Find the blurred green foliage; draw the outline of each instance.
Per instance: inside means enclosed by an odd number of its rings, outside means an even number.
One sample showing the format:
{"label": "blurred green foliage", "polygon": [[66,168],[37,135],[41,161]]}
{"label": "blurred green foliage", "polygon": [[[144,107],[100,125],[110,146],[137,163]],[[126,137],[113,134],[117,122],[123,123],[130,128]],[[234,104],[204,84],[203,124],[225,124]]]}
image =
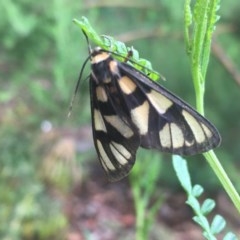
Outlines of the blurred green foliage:
{"label": "blurred green foliage", "polygon": [[[72,18],[79,18],[83,15],[87,17],[96,30],[100,33],[112,36],[137,49],[142,57],[151,61],[154,69],[161,73],[167,80],[163,85],[189,102],[194,106],[194,94],[189,65],[184,47],[183,36],[183,7],[184,1],[165,0],[135,1],[75,1],[57,0],[53,1],[1,0],[0,5],[1,12],[0,19],[1,52],[0,67],[0,176],[0,239],[37,239],[59,239],[66,224],[66,219],[61,212],[62,202],[52,194],[52,190],[42,177],[44,157],[54,144],[59,135],[48,144],[40,146],[40,140],[44,133],[40,128],[44,120],[48,120],[56,130],[71,129],[76,132],[79,127],[85,125],[90,125],[89,92],[86,81],[81,84],[79,97],[75,103],[71,119],[66,118],[70,101],[82,63],[87,58],[87,45],[83,35],[77,26],[72,23]],[[215,53],[212,57],[207,75],[205,108],[207,117],[216,125],[222,135],[223,141],[221,147],[216,152],[233,181],[239,190],[239,164],[240,152],[239,147],[240,117],[240,88],[233,75],[228,72]],[[230,0],[221,2],[220,14],[221,18],[217,25],[215,41],[223,50],[228,63],[234,63],[235,70],[239,71],[240,62],[239,29],[240,24],[238,18],[240,10],[238,0]],[[190,172],[194,172],[191,181],[199,183],[205,187],[216,191],[218,184],[213,174],[201,156],[191,158],[190,164]],[[168,187],[177,187],[170,161],[163,161],[159,175],[160,182]],[[70,181],[66,180],[60,187],[54,182],[54,189],[58,190],[60,195],[66,194],[66,184],[71,188]],[[170,159],[168,155],[163,155],[163,159]],[[85,77],[90,73],[86,69]],[[65,172],[68,177],[73,175]],[[78,160],[83,160],[80,155]]]}

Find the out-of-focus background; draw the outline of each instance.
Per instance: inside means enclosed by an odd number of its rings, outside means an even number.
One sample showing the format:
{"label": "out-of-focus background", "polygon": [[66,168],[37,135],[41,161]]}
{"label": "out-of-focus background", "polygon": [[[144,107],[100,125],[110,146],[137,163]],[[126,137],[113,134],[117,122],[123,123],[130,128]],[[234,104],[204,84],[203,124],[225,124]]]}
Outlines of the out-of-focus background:
{"label": "out-of-focus background", "polygon": [[[84,14],[99,33],[113,36],[138,50],[141,57],[151,61],[154,69],[162,74],[167,79],[162,84],[194,106],[195,102],[190,66],[183,39],[183,0],[115,1],[92,1],[56,0],[52,1],[10,0],[1,0],[0,5],[0,34],[1,38],[0,53],[0,229],[0,238],[6,240],[31,239],[67,239],[71,240],[90,239],[134,239],[135,218],[131,190],[128,179],[112,184],[108,182],[98,161],[92,142],[88,81],[82,81],[70,118],[67,118],[68,109],[82,64],[88,55],[86,41],[79,27],[72,23],[73,18],[80,19]],[[221,1],[220,18],[214,36],[211,58],[207,75],[205,105],[207,118],[219,129],[223,140],[221,146],[215,151],[238,191],[240,191],[239,171],[240,167],[240,22],[240,7],[239,0]],[[141,151],[138,155],[136,165],[142,164],[151,165],[152,154],[161,161],[161,168],[159,172],[157,193],[165,198],[153,227],[150,239],[159,239],[160,234],[166,233],[169,239],[201,239],[201,233],[191,222],[192,213],[184,204],[185,198],[173,171],[169,155],[144,151],[146,161],[141,161]],[[226,217],[231,228],[239,232],[240,222],[214,174],[202,157],[198,156],[189,158],[192,181],[203,185],[208,195],[217,201],[219,212]],[[90,70],[88,66],[82,79],[86,78]],[[188,234],[193,234],[191,238],[187,238]]]}

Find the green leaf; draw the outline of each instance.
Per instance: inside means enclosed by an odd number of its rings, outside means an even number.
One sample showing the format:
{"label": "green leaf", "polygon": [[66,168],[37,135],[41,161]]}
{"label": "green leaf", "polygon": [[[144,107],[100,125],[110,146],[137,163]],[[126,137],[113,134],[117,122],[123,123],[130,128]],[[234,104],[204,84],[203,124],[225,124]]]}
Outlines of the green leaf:
{"label": "green leaf", "polygon": [[216,205],[214,200],[210,199],[206,199],[203,203],[201,207],[201,210],[202,214],[206,215],[212,211],[214,209],[215,205]]}
{"label": "green leaf", "polygon": [[202,215],[201,216],[197,216],[193,217],[193,220],[201,226],[202,228],[207,230],[210,229],[210,228],[207,218]]}
{"label": "green leaf", "polygon": [[192,187],[189,172],[188,172],[186,160],[181,157],[182,156],[177,155],[173,155],[173,157],[172,157],[174,169],[180,182],[182,186],[187,192],[189,194],[191,193]]}
{"label": "green leaf", "polygon": [[192,195],[196,197],[202,196],[201,195],[204,191],[203,187],[200,185],[196,184],[196,186],[195,184],[192,190]]}
{"label": "green leaf", "polygon": [[[152,65],[149,61],[145,59],[139,58],[139,54],[137,50],[132,47],[128,47],[123,43],[114,39],[113,37],[105,35],[98,35],[96,31],[93,28],[86,17],[82,16],[81,21],[77,20],[78,19],[73,19],[73,22],[77,24],[87,36],[91,41],[92,41],[98,46],[105,50],[109,51],[113,53],[115,58],[120,61],[122,62],[127,60],[127,63],[133,66],[137,69],[145,74],[150,78],[153,80],[157,80],[160,78],[160,74],[152,69]],[[131,56],[129,56],[129,52],[131,52]]]}
{"label": "green leaf", "polygon": [[222,216],[218,215],[216,215],[213,220],[212,224],[211,225],[211,231],[213,234],[217,234],[221,232],[224,228],[226,226],[226,222]]}
{"label": "green leaf", "polygon": [[238,240],[237,236],[234,234],[230,232],[228,233],[227,233],[225,237],[224,236],[223,240]]}

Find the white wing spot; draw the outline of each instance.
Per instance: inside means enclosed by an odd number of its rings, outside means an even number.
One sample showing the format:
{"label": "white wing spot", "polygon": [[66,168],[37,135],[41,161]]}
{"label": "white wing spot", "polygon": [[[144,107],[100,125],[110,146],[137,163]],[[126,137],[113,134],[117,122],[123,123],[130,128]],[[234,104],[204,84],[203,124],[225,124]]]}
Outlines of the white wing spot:
{"label": "white wing spot", "polygon": [[212,137],[212,132],[209,130],[210,129],[206,127],[206,124],[205,126],[202,122],[201,125],[207,137],[210,138]]}
{"label": "white wing spot", "polygon": [[94,109],[94,124],[95,130],[100,131],[107,132],[102,116],[99,110]]}
{"label": "white wing spot", "polygon": [[126,94],[130,94],[134,92],[137,86],[135,84],[132,80],[125,76],[119,79],[119,84],[122,91]]}
{"label": "white wing spot", "polygon": [[172,140],[173,148],[179,148],[183,146],[184,144],[184,136],[182,131],[180,127],[174,123],[172,123],[170,124],[171,132]]}
{"label": "white wing spot", "polygon": [[131,157],[131,153],[122,145],[113,141],[111,142],[114,147],[120,152],[123,154],[126,159],[130,159]]}
{"label": "white wing spot", "polygon": [[192,144],[193,146],[195,141],[193,139],[191,142],[187,141],[185,141],[185,145],[188,147],[192,146]]}
{"label": "white wing spot", "polygon": [[182,110],[182,114],[187,122],[193,133],[195,138],[198,143],[203,143],[205,140],[205,135],[201,126],[197,120],[189,113],[185,110]]}
{"label": "white wing spot", "polygon": [[159,135],[160,142],[162,146],[162,147],[167,148],[171,148],[171,143],[172,145],[171,141],[170,128],[168,123],[166,123],[164,127],[160,130]]}
{"label": "white wing spot", "polygon": [[166,97],[160,93],[154,90],[151,90],[151,92],[147,94],[147,96],[149,100],[158,113],[163,114],[173,105],[173,102]]}
{"label": "white wing spot", "polygon": [[124,165],[128,163],[127,159],[132,155],[127,151],[127,149],[125,147],[120,144],[114,143],[116,142],[111,142],[110,144],[110,148],[117,161],[122,165]]}
{"label": "white wing spot", "polygon": [[128,138],[132,137],[134,133],[133,132],[131,128],[122,120],[116,115],[112,115],[110,116],[104,116],[105,120],[109,123],[116,129],[120,132],[120,134],[127,138]]}
{"label": "white wing spot", "polygon": [[101,156],[100,159],[107,168],[108,169],[113,170],[111,171],[116,170],[114,166],[106,153],[103,147],[101,142],[98,140],[96,140],[98,150]]}
{"label": "white wing spot", "polygon": [[100,86],[99,85],[96,89],[96,95],[98,100],[102,102],[107,102],[108,98],[106,92],[104,88]]}
{"label": "white wing spot", "polygon": [[134,123],[139,129],[140,134],[144,135],[145,134],[148,132],[148,128],[149,114],[149,105],[148,101],[145,101],[143,104],[131,110],[131,116],[132,120]]}

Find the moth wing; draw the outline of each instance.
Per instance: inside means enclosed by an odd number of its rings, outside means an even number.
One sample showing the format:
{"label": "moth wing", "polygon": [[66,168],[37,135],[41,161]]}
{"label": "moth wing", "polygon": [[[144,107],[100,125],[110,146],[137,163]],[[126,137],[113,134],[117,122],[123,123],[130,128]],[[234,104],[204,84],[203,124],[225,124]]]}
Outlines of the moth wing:
{"label": "moth wing", "polygon": [[133,123],[138,127],[141,137],[141,146],[145,148],[154,148],[166,152],[182,155],[192,155],[205,152],[219,145],[221,141],[221,138],[216,128],[205,118],[185,102],[171,93],[166,89],[156,83],[143,74],[132,67],[124,63],[120,63],[119,68],[120,74],[125,77],[119,78],[119,85],[124,94],[125,101],[128,105]]}
{"label": "moth wing", "polygon": [[140,146],[140,137],[136,127],[124,113],[116,102],[116,98],[111,95],[105,87],[105,85],[98,86],[94,80],[90,78],[91,109],[92,115],[92,124],[94,143],[98,156],[103,167],[107,174],[110,181],[116,181],[121,179],[127,175],[135,163],[135,157],[137,148]]}

